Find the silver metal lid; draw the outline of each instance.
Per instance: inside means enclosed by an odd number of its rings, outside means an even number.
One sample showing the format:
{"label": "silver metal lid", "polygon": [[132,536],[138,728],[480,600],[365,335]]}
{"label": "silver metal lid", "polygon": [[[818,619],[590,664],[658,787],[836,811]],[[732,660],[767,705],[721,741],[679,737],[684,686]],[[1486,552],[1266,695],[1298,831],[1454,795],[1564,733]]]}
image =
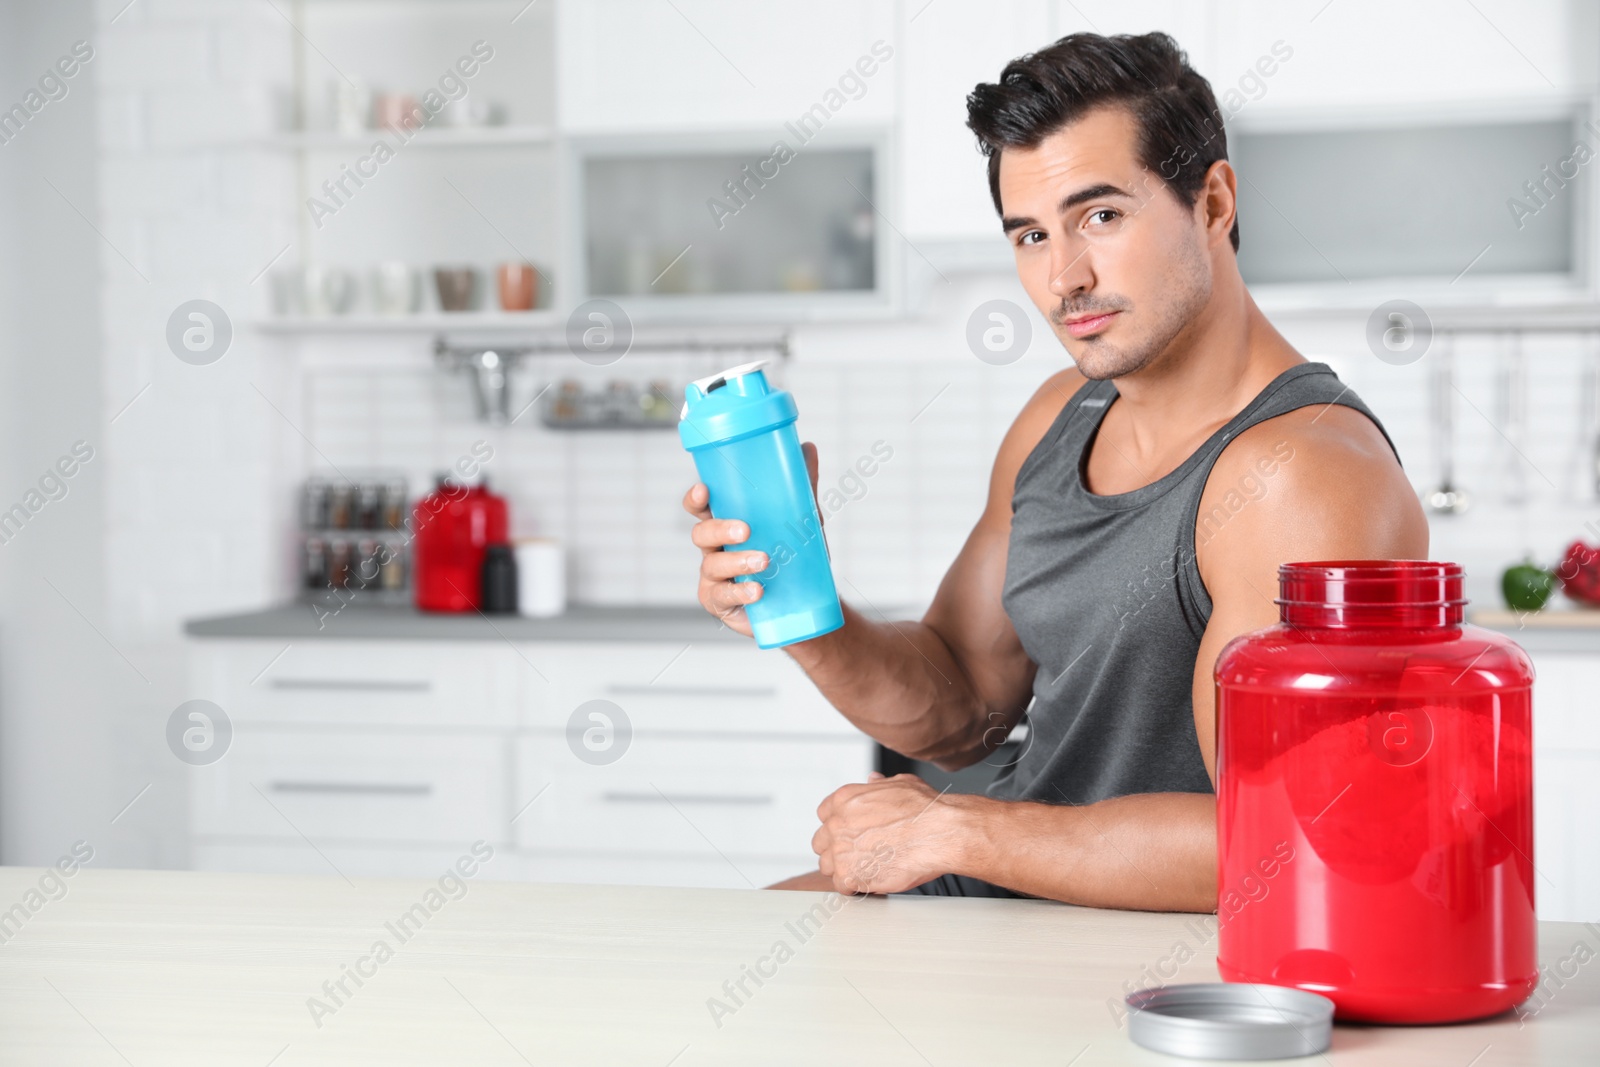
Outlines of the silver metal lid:
{"label": "silver metal lid", "polygon": [[1135,1043],[1158,1052],[1195,1059],[1263,1060],[1313,1055],[1329,1048],[1335,1004],[1326,997],[1298,989],[1266,984],[1228,983],[1195,983],[1139,991],[1127,996],[1130,1037]]}

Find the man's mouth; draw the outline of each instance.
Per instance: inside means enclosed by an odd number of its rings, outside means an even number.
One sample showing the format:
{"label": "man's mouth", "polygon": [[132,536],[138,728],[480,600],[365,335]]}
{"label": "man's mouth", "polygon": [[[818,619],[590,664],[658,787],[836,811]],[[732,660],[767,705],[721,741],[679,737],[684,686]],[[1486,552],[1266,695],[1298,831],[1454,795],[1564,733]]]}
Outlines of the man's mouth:
{"label": "man's mouth", "polygon": [[1091,336],[1107,327],[1119,311],[1107,311],[1082,314],[1068,317],[1062,321],[1069,333],[1076,338]]}

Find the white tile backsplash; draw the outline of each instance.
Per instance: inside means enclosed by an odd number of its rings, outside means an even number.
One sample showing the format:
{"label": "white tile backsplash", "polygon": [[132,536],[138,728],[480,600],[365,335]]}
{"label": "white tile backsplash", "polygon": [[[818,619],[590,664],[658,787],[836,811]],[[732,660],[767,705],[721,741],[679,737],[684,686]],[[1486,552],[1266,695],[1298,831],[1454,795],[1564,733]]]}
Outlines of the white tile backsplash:
{"label": "white tile backsplash", "polygon": [[[473,422],[464,379],[444,378],[427,366],[382,370],[337,367],[311,370],[305,378],[305,432],[328,463],[340,470],[390,468],[403,470],[419,493],[478,437],[490,441],[496,452],[487,469],[492,485],[509,499],[515,533],[558,537],[570,547],[573,599],[586,603],[693,603],[699,554],[687,540],[692,520],[681,509],[682,495],[695,478],[691,459],[671,431],[557,431],[542,426],[537,405],[505,429]],[[804,345],[805,354],[774,368],[772,377],[795,393],[801,409],[800,434],[819,445],[821,487],[837,489],[847,502],[827,519],[830,546],[842,586],[889,606],[927,600],[981,509],[995,449],[1040,373],[941,358],[932,363],[833,357],[824,338]],[[687,379],[715,371],[735,357],[639,355],[619,369],[584,374],[568,360],[526,367],[515,378],[516,409],[555,376],[667,378],[677,390]],[[864,478],[854,466],[881,440],[893,453]],[[893,344],[896,332],[879,330]]]}

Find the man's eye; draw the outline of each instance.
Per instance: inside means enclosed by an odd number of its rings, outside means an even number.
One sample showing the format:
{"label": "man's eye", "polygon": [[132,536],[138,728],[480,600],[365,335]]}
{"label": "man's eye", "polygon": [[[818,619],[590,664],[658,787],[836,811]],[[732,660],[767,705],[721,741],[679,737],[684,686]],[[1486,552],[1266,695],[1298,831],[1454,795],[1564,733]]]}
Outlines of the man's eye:
{"label": "man's eye", "polygon": [[1032,230],[1023,234],[1018,240],[1018,244],[1033,244],[1044,239],[1044,232],[1036,230]]}
{"label": "man's eye", "polygon": [[1109,222],[1120,217],[1120,213],[1114,209],[1106,208],[1094,210],[1088,217],[1092,221],[1098,221]]}

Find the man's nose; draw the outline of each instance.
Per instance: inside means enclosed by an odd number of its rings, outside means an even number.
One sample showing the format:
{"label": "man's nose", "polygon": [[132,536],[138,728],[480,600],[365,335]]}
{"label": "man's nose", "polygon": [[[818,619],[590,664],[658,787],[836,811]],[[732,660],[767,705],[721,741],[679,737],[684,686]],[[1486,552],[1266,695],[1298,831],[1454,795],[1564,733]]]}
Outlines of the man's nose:
{"label": "man's nose", "polygon": [[1082,243],[1062,245],[1060,254],[1052,258],[1049,290],[1053,295],[1064,298],[1093,287],[1094,277],[1087,245]]}

